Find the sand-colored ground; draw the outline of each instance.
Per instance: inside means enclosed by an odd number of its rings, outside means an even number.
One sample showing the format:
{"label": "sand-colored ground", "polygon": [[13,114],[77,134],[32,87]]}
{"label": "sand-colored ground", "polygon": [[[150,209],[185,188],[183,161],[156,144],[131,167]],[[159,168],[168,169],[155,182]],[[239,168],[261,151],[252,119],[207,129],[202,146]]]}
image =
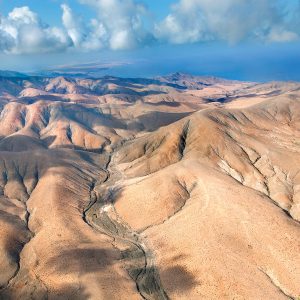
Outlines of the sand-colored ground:
{"label": "sand-colored ground", "polygon": [[0,119],[0,299],[243,299],[297,299],[300,294],[300,85],[296,83],[242,83],[207,77],[203,78],[179,74],[153,80],[106,78],[95,80],[56,78],[2,79],[0,83],[1,114]]}

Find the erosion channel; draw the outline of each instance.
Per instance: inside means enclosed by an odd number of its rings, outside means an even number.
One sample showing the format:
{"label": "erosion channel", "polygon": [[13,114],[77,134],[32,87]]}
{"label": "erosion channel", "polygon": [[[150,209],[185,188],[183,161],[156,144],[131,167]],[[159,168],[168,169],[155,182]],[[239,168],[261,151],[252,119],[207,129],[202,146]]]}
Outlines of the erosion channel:
{"label": "erosion channel", "polygon": [[158,271],[155,266],[154,256],[152,252],[147,246],[142,237],[128,226],[121,218],[116,211],[114,205],[114,194],[121,188],[123,176],[116,166],[115,159],[115,150],[110,156],[107,168],[107,178],[102,182],[96,182],[91,186],[90,203],[84,212],[84,219],[88,224],[99,232],[112,238],[112,243],[115,248],[119,250],[126,269],[131,278],[135,281],[137,290],[143,299],[152,300],[160,300],[169,299],[162,286]]}

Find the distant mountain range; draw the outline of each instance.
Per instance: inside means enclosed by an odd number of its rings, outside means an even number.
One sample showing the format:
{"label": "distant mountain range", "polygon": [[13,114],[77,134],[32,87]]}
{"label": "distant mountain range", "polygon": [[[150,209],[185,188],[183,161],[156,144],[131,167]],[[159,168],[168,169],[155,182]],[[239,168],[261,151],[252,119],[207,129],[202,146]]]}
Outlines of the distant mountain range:
{"label": "distant mountain range", "polygon": [[106,71],[113,69],[113,68],[125,66],[129,64],[128,62],[107,62],[105,63],[94,62],[90,63],[78,64],[68,65],[64,65],[51,68],[35,72],[31,72],[30,75],[38,76],[55,77],[59,76],[79,78],[96,78],[103,77]]}
{"label": "distant mountain range", "polygon": [[[236,81],[210,76],[197,76],[189,74],[178,72],[174,73],[164,76],[159,76],[151,78],[124,78],[113,76],[107,75],[95,77],[97,76],[89,76],[93,71],[89,72],[85,69],[77,69],[77,72],[69,70],[70,71],[56,70],[49,70],[33,72],[23,73],[7,70],[0,70],[0,77],[7,78],[25,78],[30,80],[39,78],[43,78],[43,82],[47,77],[48,79],[60,77],[66,79],[67,81],[74,82],[79,79],[90,79],[94,80],[98,79],[104,81],[120,81],[143,84],[154,84],[167,85],[169,84],[176,85],[177,88],[182,88],[197,89],[214,84],[221,83],[219,84],[226,83],[234,82]],[[101,70],[105,70],[110,68],[103,67]]]}
{"label": "distant mountain range", "polygon": [[17,77],[21,78],[19,77],[23,77],[25,78],[29,76],[26,74],[14,71],[6,70],[0,70],[0,77]]}

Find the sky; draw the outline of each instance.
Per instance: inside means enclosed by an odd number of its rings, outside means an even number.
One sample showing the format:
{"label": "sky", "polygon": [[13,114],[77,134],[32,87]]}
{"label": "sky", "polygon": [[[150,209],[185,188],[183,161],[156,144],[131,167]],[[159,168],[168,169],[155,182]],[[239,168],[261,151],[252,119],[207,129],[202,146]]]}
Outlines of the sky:
{"label": "sky", "polygon": [[83,64],[93,62],[108,64],[112,66],[105,74],[135,77],[148,77],[180,71],[200,75],[211,75],[234,79],[259,81],[278,80],[300,80],[300,0],[142,0],[138,1],[130,0],[0,0],[0,69],[7,69],[25,72],[56,68],[61,65]]}

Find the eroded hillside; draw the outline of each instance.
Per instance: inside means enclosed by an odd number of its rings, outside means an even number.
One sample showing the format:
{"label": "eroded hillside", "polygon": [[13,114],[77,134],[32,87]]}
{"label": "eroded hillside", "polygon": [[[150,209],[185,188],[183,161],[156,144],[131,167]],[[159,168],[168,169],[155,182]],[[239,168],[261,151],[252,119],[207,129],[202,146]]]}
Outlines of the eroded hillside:
{"label": "eroded hillside", "polygon": [[300,294],[300,85],[296,83],[269,83],[263,84],[229,81],[208,77],[194,77],[182,74],[174,74],[166,77],[153,79],[123,79],[112,77],[96,79],[43,78],[39,77],[14,78],[2,77],[0,81],[0,224],[0,255],[0,299],[297,299]]}

